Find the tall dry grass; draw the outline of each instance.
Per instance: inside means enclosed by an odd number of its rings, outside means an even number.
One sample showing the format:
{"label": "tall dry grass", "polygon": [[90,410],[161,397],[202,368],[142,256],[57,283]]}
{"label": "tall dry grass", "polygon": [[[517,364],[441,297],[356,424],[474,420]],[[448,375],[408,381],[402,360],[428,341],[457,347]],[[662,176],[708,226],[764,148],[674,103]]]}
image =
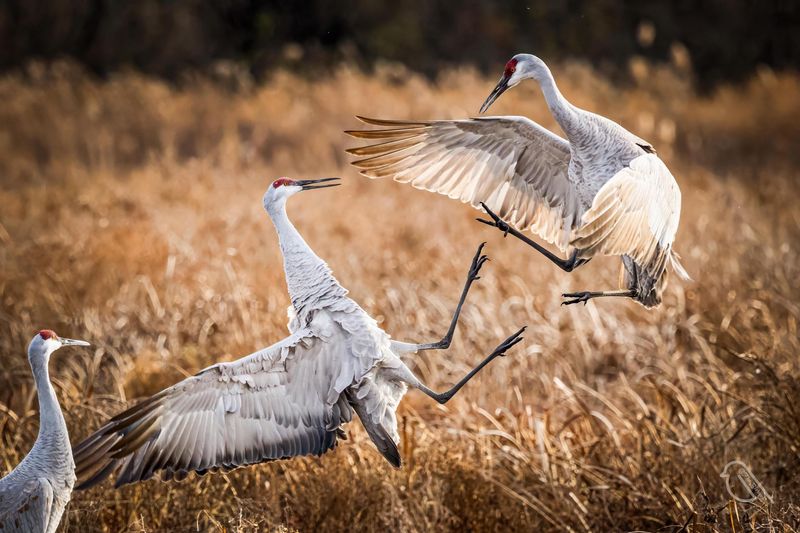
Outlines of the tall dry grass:
{"label": "tall dry grass", "polygon": [[[230,71],[223,82],[188,78],[180,89],[130,72],[97,81],[70,64],[33,65],[25,72],[0,78],[0,472],[9,471],[27,451],[37,432],[36,399],[24,349],[34,330],[44,327],[93,342],[92,350],[61,350],[50,365],[73,440],[82,439],[107,415],[217,360],[236,357],[284,337],[287,300],[277,242],[259,200],[268,183],[280,174],[298,177],[344,176],[344,187],[294,198],[288,208],[297,227],[358,301],[397,339],[435,340],[445,328],[474,248],[483,239],[492,258],[469,300],[452,349],[412,357],[417,372],[436,389],[447,386],[518,325],[529,324],[526,340],[512,355],[495,363],[444,408],[412,390],[400,407],[403,469],[393,471],[373,448],[356,422],[347,427],[351,439],[323,458],[302,458],[169,484],[150,482],[114,491],[107,485],[73,496],[62,531],[147,531],[356,530],[791,531],[800,527],[800,378],[798,326],[800,211],[797,206],[800,76],[762,73],[744,87],[724,88],[708,99],[695,96],[686,81],[671,71],[637,64],[635,85],[615,88],[584,65],[567,64],[554,69],[564,93],[578,105],[604,113],[653,142],[682,185],[684,204],[677,245],[694,282],[672,282],[659,309],[649,312],[633,303],[607,301],[560,308],[560,292],[616,286],[618,260],[599,259],[568,277],[523,246],[473,222],[473,209],[393,183],[362,180],[346,163],[344,129],[355,126],[354,113],[397,118],[462,117],[472,115],[495,81],[465,70],[444,73],[436,84],[387,66],[371,77],[345,67],[331,78],[311,81],[282,73],[259,87]],[[720,475],[729,460],[746,463],[773,498],[744,503],[733,499]],[[494,112],[527,114],[550,128],[555,126],[534,86],[523,86],[504,95]]]}

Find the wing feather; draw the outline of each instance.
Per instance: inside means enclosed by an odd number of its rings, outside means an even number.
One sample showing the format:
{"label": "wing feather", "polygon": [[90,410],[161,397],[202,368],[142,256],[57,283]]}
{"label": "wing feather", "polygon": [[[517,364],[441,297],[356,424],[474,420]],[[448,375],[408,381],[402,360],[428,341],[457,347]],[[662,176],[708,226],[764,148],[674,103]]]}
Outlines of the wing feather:
{"label": "wing feather", "polygon": [[652,276],[658,278],[663,272],[668,261],[672,259],[672,248],[680,216],[681,196],[678,186],[668,169],[656,155],[648,154],[638,157],[615,175],[599,190],[590,209],[583,215],[583,224],[575,232],[571,244],[579,250],[580,257],[589,257],[597,254],[610,255],[628,255]]}
{"label": "wing feather", "polygon": [[571,231],[589,206],[583,204],[568,174],[570,147],[567,141],[524,117],[487,117],[465,120],[446,120],[422,122],[407,122],[357,117],[365,123],[386,128],[378,130],[352,130],[345,132],[354,137],[384,142],[346,150],[351,154],[368,157],[351,162],[367,177],[376,178],[391,177],[395,180],[425,190],[442,194],[479,208],[481,201],[518,229],[529,230],[563,250],[567,248]]}
{"label": "wing feather", "polygon": [[84,480],[77,488],[88,488],[118,470],[117,485],[145,480],[160,471],[163,479],[182,478],[192,471],[202,474],[210,470],[225,469],[306,454],[321,455],[335,446],[338,426],[351,417],[349,411],[345,416],[327,400],[338,376],[333,353],[334,345],[312,335],[309,330],[301,330],[281,342],[237,361],[215,365],[183,381],[113,418],[96,432],[74,448],[78,478]]}

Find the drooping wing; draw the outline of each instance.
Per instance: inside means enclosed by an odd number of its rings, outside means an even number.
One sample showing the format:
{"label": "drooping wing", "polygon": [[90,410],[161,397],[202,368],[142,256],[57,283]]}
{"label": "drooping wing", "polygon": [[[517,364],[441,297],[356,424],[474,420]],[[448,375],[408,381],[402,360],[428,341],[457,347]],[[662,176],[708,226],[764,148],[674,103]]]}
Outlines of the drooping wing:
{"label": "drooping wing", "polygon": [[345,132],[354,137],[382,141],[377,144],[348,149],[348,153],[366,157],[351,163],[361,170],[362,175],[372,178],[390,177],[418,188],[446,195],[479,208],[480,201],[521,231],[528,229],[564,251],[568,245],[569,233],[579,221],[585,209],[568,177],[570,147],[567,141],[524,117],[507,116],[470,119],[409,122],[357,118],[369,124],[387,127],[379,130],[355,130]]}
{"label": "drooping wing", "polygon": [[340,369],[340,344],[326,341],[303,329],[275,345],[233,362],[217,364],[155,395],[113,418],[73,450],[81,490],[94,485],[117,470],[116,486],[148,479],[160,470],[162,479],[182,478],[192,470],[203,475],[207,470],[226,469],[301,455],[321,455],[335,446],[340,424],[350,421],[352,412],[345,398],[333,388]]}
{"label": "drooping wing", "polygon": [[679,222],[681,205],[681,194],[675,179],[661,160],[655,154],[646,154],[633,159],[630,164],[615,175],[599,190],[590,209],[584,214],[582,226],[577,230],[571,244],[579,250],[582,257],[590,257],[597,254],[630,256],[652,276],[658,278],[664,270],[671,254],[671,249]]}
{"label": "drooping wing", "polygon": [[390,464],[397,468],[401,467],[401,457],[398,448],[400,440],[397,428],[396,410],[408,387],[404,382],[389,377],[392,369],[401,366],[402,362],[395,356],[391,356],[384,359],[381,363],[382,373],[372,373],[364,377],[359,384],[348,391],[348,399],[373,443]]}
{"label": "drooping wing", "polygon": [[48,531],[54,500],[54,493],[51,484],[44,478],[26,480],[21,486],[0,486],[0,529],[3,533],[10,532]]}

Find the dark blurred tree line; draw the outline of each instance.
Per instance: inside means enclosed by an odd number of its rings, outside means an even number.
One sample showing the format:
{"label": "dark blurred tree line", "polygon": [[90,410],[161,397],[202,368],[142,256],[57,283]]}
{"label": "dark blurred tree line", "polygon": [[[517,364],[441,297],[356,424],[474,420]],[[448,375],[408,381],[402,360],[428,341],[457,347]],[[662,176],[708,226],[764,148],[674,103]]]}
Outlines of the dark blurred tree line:
{"label": "dark blurred tree line", "polygon": [[719,82],[742,80],[761,64],[777,69],[800,68],[800,0],[688,0],[666,1],[644,0],[468,0],[461,2],[434,0],[255,1],[251,0],[0,0],[0,70],[17,67],[32,59],[73,58],[101,76],[122,66],[175,80],[183,71],[205,67],[221,59],[240,61],[259,78],[278,65],[316,73],[345,59],[368,66],[379,58],[400,62],[412,69],[433,76],[443,65],[470,64],[494,73],[511,54],[527,50],[549,60],[576,58],[586,59],[613,75],[622,75],[630,57],[637,55],[658,61],[668,60],[675,42],[688,50],[697,83],[705,89]]}

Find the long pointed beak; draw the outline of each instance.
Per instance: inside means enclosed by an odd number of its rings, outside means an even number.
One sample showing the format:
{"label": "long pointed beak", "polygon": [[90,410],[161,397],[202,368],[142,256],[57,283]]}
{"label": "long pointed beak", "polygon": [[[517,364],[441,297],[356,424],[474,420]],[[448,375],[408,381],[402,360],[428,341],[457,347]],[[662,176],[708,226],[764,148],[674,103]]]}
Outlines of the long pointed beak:
{"label": "long pointed beak", "polygon": [[341,179],[337,177],[332,177],[330,178],[324,178],[313,180],[296,180],[296,184],[302,187],[302,191],[333,187],[341,184],[339,183],[334,183],[323,185],[319,185],[322,183],[329,182]]}
{"label": "long pointed beak", "polygon": [[501,94],[507,90],[509,86],[508,87],[509,78],[504,76],[500,80],[496,86],[487,98],[481,107],[479,113],[483,114]]}
{"label": "long pointed beak", "polygon": [[61,342],[62,346],[90,346],[90,343],[82,340],[78,340],[63,338],[59,338],[60,342]]}

